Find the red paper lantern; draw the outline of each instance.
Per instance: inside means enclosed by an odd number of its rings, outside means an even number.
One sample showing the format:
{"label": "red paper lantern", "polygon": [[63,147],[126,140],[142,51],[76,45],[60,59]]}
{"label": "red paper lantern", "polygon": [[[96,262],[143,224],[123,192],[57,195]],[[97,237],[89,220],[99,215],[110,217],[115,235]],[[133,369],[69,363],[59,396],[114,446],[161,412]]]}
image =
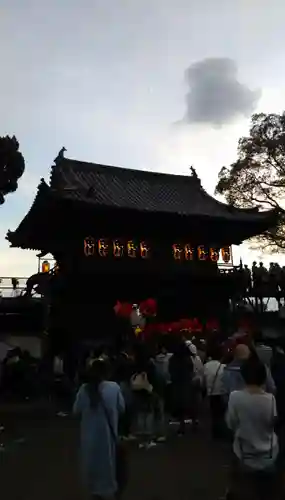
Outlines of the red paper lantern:
{"label": "red paper lantern", "polygon": [[178,321],[176,322],[170,323],[169,326],[169,331],[173,333],[179,333],[181,330],[181,325],[180,321]]}
{"label": "red paper lantern", "polygon": [[218,320],[214,318],[207,320],[206,329],[209,331],[218,331],[220,326]]}
{"label": "red paper lantern", "polygon": [[192,332],[202,332],[202,326],[200,322],[197,318],[194,318],[192,321],[192,326],[191,328]]}
{"label": "red paper lantern", "polygon": [[157,312],[157,304],[156,300],[150,298],[140,303],[140,312],[145,316],[155,316]]}
{"label": "red paper lantern", "polygon": [[192,328],[192,320],[190,319],[181,319],[180,322],[181,330],[191,330]]}
{"label": "red paper lantern", "polygon": [[132,305],[128,303],[120,303],[119,300],[115,306],[114,305],[114,310],[117,316],[119,316],[125,318],[130,318],[130,316],[132,312]]}

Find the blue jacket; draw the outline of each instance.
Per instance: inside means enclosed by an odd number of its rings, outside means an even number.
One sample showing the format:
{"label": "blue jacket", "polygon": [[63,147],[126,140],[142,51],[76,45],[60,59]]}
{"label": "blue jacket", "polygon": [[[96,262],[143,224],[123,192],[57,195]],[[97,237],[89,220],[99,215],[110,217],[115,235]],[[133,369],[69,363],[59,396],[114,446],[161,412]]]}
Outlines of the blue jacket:
{"label": "blue jacket", "polygon": [[[223,384],[227,395],[234,391],[238,390],[242,390],[245,386],[245,384],[240,371],[241,365],[241,361],[233,360],[229,365],[225,367],[222,377]],[[266,385],[265,390],[270,393],[275,393],[275,384],[271,375],[270,371],[266,366],[267,376]]]}

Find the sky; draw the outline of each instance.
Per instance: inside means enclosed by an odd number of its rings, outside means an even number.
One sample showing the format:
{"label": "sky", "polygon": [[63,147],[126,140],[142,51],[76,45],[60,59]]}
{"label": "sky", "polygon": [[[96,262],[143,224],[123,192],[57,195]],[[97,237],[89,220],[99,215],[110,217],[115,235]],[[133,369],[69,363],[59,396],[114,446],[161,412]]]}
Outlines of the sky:
{"label": "sky", "polygon": [[[16,135],[26,162],[26,171],[19,183],[18,191],[8,196],[1,209],[0,234],[0,276],[28,276],[37,271],[37,258],[34,252],[10,248],[5,236],[8,229],[14,230],[30,208],[41,176],[48,180],[50,168],[60,149],[65,145],[67,157],[99,163],[178,174],[188,174],[190,164],[195,167],[205,189],[213,195],[219,170],[236,159],[237,138],[248,133],[251,112],[283,112],[285,92],[284,37],[285,0],[214,0],[80,0],[48,0],[0,0],[0,46],[2,67],[0,85],[0,135]],[[245,245],[234,249],[235,262],[241,257],[248,263],[261,257],[258,251],[254,253]],[[272,256],[262,256],[267,263],[273,260]],[[285,264],[285,257],[276,256],[278,260]]]}

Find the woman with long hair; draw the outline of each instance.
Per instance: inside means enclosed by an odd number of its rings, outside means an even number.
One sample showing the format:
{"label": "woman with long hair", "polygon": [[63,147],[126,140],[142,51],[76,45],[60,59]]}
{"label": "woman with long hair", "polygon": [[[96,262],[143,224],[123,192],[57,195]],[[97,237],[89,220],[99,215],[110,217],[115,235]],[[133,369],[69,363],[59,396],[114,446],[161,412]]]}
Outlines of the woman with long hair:
{"label": "woman with long hair", "polygon": [[83,482],[88,492],[94,500],[101,499],[110,500],[114,498],[118,492],[118,487],[116,473],[117,467],[116,458],[118,431],[118,422],[120,413],[124,412],[124,400],[120,388],[117,383],[108,380],[108,365],[106,361],[102,360],[94,360],[89,369],[86,383],[81,386],[77,394],[73,409],[74,414],[81,416],[81,433],[80,437],[81,445],[81,469]]}

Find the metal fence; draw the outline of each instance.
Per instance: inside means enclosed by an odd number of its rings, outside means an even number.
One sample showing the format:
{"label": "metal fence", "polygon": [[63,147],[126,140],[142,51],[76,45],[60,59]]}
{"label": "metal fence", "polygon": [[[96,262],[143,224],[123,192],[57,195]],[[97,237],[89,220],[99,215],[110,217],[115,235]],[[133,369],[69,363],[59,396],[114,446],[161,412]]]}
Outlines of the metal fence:
{"label": "metal fence", "polygon": [[[21,295],[25,288],[26,287],[27,277],[15,277],[8,276],[10,277],[0,277],[0,297],[9,297],[13,298],[18,296]],[[15,286],[16,284],[17,282],[17,286]]]}

